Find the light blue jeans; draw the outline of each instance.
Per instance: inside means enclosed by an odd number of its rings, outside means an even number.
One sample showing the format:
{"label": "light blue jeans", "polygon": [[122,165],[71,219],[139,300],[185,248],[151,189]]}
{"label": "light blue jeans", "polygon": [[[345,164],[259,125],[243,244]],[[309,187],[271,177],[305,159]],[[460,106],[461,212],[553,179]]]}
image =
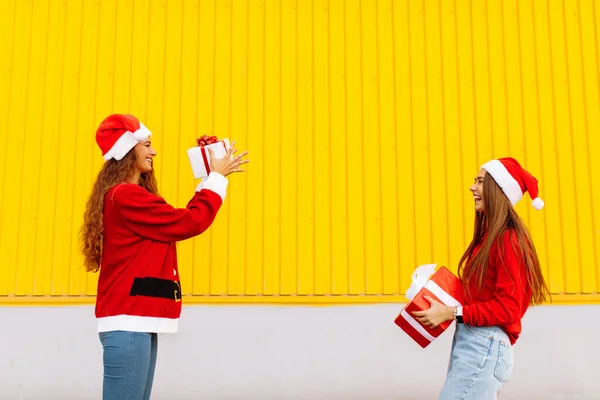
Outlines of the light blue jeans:
{"label": "light blue jeans", "polygon": [[438,400],[491,400],[496,399],[502,385],[508,381],[513,369],[513,350],[507,335],[500,327],[475,327],[464,324],[457,324],[453,340],[447,377],[441,393]]}
{"label": "light blue jeans", "polygon": [[117,331],[98,333],[103,347],[103,362],[104,366],[103,387],[103,400],[149,400],[152,388],[157,354],[157,333],[151,333]]}

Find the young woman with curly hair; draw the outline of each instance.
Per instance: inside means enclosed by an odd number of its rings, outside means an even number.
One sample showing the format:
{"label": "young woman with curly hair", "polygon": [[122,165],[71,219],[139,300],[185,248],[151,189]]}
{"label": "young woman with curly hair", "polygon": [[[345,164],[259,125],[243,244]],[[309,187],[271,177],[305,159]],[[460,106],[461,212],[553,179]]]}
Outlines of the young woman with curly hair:
{"label": "young woman with curly hair", "polygon": [[185,208],[176,208],[168,204],[159,194],[152,161],[156,155],[150,141],[151,132],[132,115],[114,114],[103,120],[96,132],[96,139],[105,161],[94,185],[85,210],[84,221],[80,234],[82,251],[86,270],[99,273],[95,313],[100,340],[103,346],[104,377],[103,382],[103,399],[134,400],[149,399],[153,383],[157,352],[157,333],[176,333],[181,310],[181,288],[177,263],[176,242],[200,235],[212,224],[225,198],[228,181],[227,176],[235,172],[241,172],[240,166],[248,161],[241,158],[248,152],[235,156],[235,141],[222,159],[211,158],[211,173],[199,185]]}

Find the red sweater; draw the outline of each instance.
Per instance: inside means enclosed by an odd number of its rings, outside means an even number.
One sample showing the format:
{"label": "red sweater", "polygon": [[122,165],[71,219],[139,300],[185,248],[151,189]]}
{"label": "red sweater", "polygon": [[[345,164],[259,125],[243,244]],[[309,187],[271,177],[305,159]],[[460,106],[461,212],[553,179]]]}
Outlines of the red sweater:
{"label": "red sweater", "polygon": [[[532,295],[531,289],[527,283],[526,271],[518,252],[518,244],[515,231],[511,233],[507,231],[499,239],[504,253],[500,254],[497,245],[493,245],[490,255],[489,264],[484,288],[480,291],[476,290],[474,283],[470,285],[469,295],[465,292],[465,300],[466,304],[463,308],[463,318],[465,323],[474,326],[499,326],[507,333],[512,345],[516,342],[521,332],[521,320],[529,306]],[[474,249],[473,256],[479,251],[483,243],[483,241]],[[517,252],[513,251],[513,244]]]}
{"label": "red sweater", "polygon": [[118,330],[144,332],[176,332],[181,311],[181,290],[177,265],[176,242],[201,234],[211,225],[224,200],[228,181],[221,175],[213,172],[201,184],[185,208],[175,208],[166,203],[163,198],[153,195],[139,185],[125,183],[114,186],[105,196],[103,217],[104,229],[103,253],[99,277],[95,311],[99,332]]}

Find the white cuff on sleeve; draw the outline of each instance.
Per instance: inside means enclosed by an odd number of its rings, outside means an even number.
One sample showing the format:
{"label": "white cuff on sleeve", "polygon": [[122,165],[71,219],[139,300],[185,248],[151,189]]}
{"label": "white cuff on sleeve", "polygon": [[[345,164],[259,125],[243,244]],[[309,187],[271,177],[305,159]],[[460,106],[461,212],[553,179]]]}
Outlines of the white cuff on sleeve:
{"label": "white cuff on sleeve", "polygon": [[220,196],[224,202],[226,195],[226,191],[228,184],[228,179],[222,175],[218,173],[214,172],[210,172],[208,177],[204,179],[200,183],[196,188],[197,192],[203,189],[206,189],[212,191]]}

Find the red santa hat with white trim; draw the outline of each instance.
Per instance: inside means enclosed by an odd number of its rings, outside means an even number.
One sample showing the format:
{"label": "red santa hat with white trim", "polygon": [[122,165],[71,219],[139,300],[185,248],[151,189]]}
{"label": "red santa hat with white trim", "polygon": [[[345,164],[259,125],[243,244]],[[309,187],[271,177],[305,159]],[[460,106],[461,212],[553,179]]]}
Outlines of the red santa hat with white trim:
{"label": "red santa hat with white trim", "polygon": [[484,164],[481,168],[487,171],[501,188],[510,201],[513,206],[523,197],[527,191],[532,199],[532,206],[537,210],[541,210],[544,206],[544,201],[538,197],[538,180],[527,171],[513,158],[508,157],[491,160]]}
{"label": "red santa hat with white trim", "polygon": [[120,160],[138,143],[147,140],[151,133],[135,116],[124,114],[113,114],[103,120],[97,130],[96,135],[96,141],[101,150],[105,160],[115,159]]}

